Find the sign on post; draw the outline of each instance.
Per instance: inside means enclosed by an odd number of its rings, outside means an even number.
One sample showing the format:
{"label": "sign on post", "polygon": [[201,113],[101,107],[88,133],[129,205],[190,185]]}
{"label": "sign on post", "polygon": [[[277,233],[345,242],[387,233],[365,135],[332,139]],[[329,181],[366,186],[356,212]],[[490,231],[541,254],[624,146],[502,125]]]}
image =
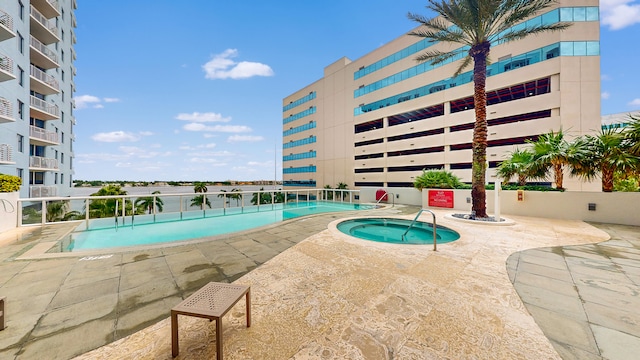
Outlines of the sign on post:
{"label": "sign on post", "polygon": [[428,205],[431,207],[454,208],[454,192],[451,190],[428,190]]}

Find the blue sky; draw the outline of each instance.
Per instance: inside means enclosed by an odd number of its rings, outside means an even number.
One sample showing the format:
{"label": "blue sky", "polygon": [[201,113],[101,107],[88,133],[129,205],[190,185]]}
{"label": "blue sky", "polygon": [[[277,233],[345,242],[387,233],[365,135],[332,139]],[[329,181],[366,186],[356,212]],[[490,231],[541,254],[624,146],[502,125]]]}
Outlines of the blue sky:
{"label": "blue sky", "polygon": [[[344,56],[354,60],[411,30],[416,24],[406,19],[408,11],[429,16],[423,0],[367,0],[280,1],[130,0],[90,1],[79,0],[77,12],[76,77],[75,178],[86,180],[252,180],[281,178],[282,98],[323,77],[323,68]],[[637,43],[640,32],[640,0],[601,0],[601,42],[602,114],[640,110],[640,73],[636,64],[639,53]]]}

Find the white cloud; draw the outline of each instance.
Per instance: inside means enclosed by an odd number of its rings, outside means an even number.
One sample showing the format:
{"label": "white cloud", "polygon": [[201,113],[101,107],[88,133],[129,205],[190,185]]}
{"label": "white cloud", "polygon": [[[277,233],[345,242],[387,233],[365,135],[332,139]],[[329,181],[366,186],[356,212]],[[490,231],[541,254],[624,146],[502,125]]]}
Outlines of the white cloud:
{"label": "white cloud", "polygon": [[180,113],[175,117],[176,119],[201,123],[210,122],[227,122],[231,121],[231,117],[223,117],[221,114],[209,112],[207,113],[202,113],[194,112],[190,114],[186,113]]}
{"label": "white cloud", "polygon": [[637,98],[628,103],[628,105],[633,106],[640,106],[640,98]]}
{"label": "white cloud", "polygon": [[273,167],[273,161],[259,162],[253,161],[251,161],[247,163],[247,165],[253,167],[257,166],[262,167]]}
{"label": "white cloud", "polygon": [[609,76],[610,75],[605,74],[601,74],[601,81],[609,81],[613,79]]}
{"label": "white cloud", "polygon": [[100,133],[95,134],[91,137],[94,141],[103,142],[134,142],[139,140],[139,137],[133,133],[121,131],[112,131],[114,132]]}
{"label": "white cloud", "polygon": [[150,131],[141,131],[138,133],[142,136],[150,136],[154,135],[154,133]]}
{"label": "white cloud", "polygon": [[261,136],[243,135],[233,135],[228,137],[227,142],[233,143],[234,142],[255,142],[264,140],[265,139]]}
{"label": "white cloud", "polygon": [[640,22],[640,4],[636,3],[636,0],[600,0],[600,6],[601,24],[609,27],[610,30],[619,30],[633,25]]}
{"label": "white cloud", "polygon": [[183,129],[189,131],[194,131],[198,132],[202,131],[207,132],[217,132],[238,133],[249,132],[253,130],[249,127],[241,125],[221,125],[207,126],[201,123],[191,123],[183,126]]}
{"label": "white cloud", "polygon": [[605,100],[610,98],[610,93],[609,93],[605,91],[606,92],[602,92],[601,94],[601,98]]}
{"label": "white cloud", "polygon": [[108,103],[119,102],[121,99],[113,98],[105,98],[101,99],[98,97],[91,95],[81,95],[73,97],[76,105],[76,109],[80,109],[89,108],[89,107],[99,109],[104,108],[102,101]]}
{"label": "white cloud", "polygon": [[231,59],[239,55],[237,49],[227,49],[222,53],[213,56],[211,60],[202,66],[205,72],[205,78],[210,79],[225,79],[229,78],[234,79],[243,79],[258,76],[273,76],[274,74],[273,70],[267,65],[261,63],[244,61],[240,62],[236,62]]}

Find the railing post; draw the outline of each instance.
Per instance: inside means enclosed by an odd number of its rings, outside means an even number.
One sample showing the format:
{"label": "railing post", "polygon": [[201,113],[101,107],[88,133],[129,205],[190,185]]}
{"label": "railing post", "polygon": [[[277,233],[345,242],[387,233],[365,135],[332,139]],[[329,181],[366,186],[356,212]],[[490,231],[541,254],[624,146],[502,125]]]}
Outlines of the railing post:
{"label": "railing post", "polygon": [[46,212],[47,214],[46,207],[46,200],[42,200],[41,206],[42,208],[42,213],[41,224],[43,227],[46,223]]}
{"label": "railing post", "polygon": [[89,227],[90,213],[89,202],[89,198],[88,198],[86,199],[85,200],[85,216],[86,228],[88,231]]}

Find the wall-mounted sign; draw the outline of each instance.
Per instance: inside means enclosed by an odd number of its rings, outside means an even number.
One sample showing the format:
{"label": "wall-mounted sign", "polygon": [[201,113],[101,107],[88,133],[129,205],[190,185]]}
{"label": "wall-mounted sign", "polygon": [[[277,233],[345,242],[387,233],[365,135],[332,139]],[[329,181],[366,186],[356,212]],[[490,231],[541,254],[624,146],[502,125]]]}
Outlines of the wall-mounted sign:
{"label": "wall-mounted sign", "polygon": [[454,192],[451,190],[428,190],[428,206],[433,207],[454,208]]}
{"label": "wall-mounted sign", "polygon": [[524,201],[524,190],[517,190],[517,201],[520,202]]}

